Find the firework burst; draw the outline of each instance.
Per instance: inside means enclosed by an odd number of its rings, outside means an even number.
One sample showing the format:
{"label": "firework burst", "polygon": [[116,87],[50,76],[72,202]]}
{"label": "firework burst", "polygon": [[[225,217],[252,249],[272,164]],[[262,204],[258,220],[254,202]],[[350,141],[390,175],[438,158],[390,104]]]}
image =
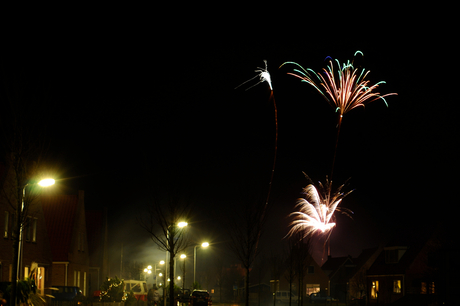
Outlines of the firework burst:
{"label": "firework burst", "polygon": [[[388,105],[384,97],[392,95],[398,95],[395,93],[391,93],[383,95],[375,91],[381,84],[386,84],[383,80],[373,85],[372,86],[367,78],[369,70],[355,68],[352,62],[348,61],[341,64],[336,58],[337,67],[335,67],[332,58],[328,57],[329,61],[328,67],[323,69],[322,73],[319,74],[308,68],[306,69],[294,62],[287,62],[282,65],[289,64],[294,64],[301,69],[294,69],[294,73],[288,73],[313,86],[326,100],[335,110],[341,119],[346,113],[355,108],[360,106],[364,106],[369,103],[381,98],[388,107]],[[362,54],[362,52],[358,51],[355,54]]]}
{"label": "firework burst", "polygon": [[[313,86],[326,100],[335,110],[338,114],[337,133],[336,142],[331,170],[331,180],[333,172],[339,134],[343,116],[348,112],[357,107],[363,107],[367,104],[376,100],[381,99],[388,106],[385,97],[398,94],[392,93],[382,95],[376,91],[379,85],[386,83],[381,81],[371,85],[368,79],[369,70],[355,68],[352,62],[348,61],[342,64],[336,59],[335,61],[337,65],[335,67],[333,59],[328,56],[329,64],[321,73],[317,73],[309,68],[305,69],[295,62],[285,62],[280,67],[286,64],[293,64],[301,69],[294,69],[294,72],[287,74],[292,75]],[[363,55],[361,51],[356,51],[355,56],[358,54]]]}
{"label": "firework burst", "polygon": [[319,182],[319,190],[312,184],[310,184],[303,189],[304,198],[299,198],[296,207],[300,210],[290,214],[290,216],[294,216],[288,236],[291,236],[298,232],[303,232],[304,236],[305,237],[316,232],[326,233],[330,233],[337,223],[333,222],[335,213],[337,211],[351,217],[352,211],[348,209],[338,207],[342,200],[344,198],[354,190],[342,192],[345,183],[334,191],[332,189],[332,182],[326,177],[325,185]]}

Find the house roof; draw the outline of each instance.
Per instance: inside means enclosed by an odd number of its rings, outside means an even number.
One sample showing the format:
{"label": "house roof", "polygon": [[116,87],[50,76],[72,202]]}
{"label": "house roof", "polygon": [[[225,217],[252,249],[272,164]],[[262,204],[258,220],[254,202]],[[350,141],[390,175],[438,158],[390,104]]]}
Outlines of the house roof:
{"label": "house roof", "polygon": [[351,262],[351,257],[349,256],[345,256],[341,257],[329,257],[327,261],[321,266],[322,270],[327,271],[334,271],[344,264],[345,264],[347,260],[350,260]]}
{"label": "house roof", "polygon": [[[427,242],[433,234],[433,228],[428,226],[423,227],[415,227],[398,232],[390,241],[376,259],[372,266],[368,270],[368,275],[384,275],[405,274],[407,269],[408,269]],[[397,263],[386,263],[385,258],[385,249],[389,248],[399,248],[406,249],[404,253]]]}
{"label": "house roof", "polygon": [[340,268],[347,265],[348,264],[353,266],[354,269],[354,265],[353,260],[350,256],[346,256],[342,257],[329,257],[327,261],[325,262],[321,268],[326,274],[330,278],[334,277],[334,275],[338,272]]}
{"label": "house roof", "polygon": [[42,206],[50,243],[53,261],[68,261],[68,257],[70,249],[71,242],[78,202],[78,195],[42,195],[41,198]]}
{"label": "house roof", "polygon": [[369,260],[380,248],[378,247],[375,247],[371,248],[363,249],[359,256],[355,259],[353,260],[356,265],[357,270],[361,269],[361,267],[365,265]]}

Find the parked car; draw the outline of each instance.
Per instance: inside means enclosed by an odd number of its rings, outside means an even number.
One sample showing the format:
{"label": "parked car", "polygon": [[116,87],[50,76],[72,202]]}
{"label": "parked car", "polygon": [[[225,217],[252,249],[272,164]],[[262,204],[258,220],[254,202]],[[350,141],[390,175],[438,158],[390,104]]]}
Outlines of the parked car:
{"label": "parked car", "polygon": [[73,301],[77,298],[83,296],[82,292],[79,287],[73,286],[52,286],[52,291],[51,293],[57,301]]}
{"label": "parked car", "polygon": [[276,304],[288,304],[290,299],[291,299],[291,303],[297,303],[298,297],[298,296],[293,293],[289,291],[276,291],[276,293],[275,300]]}
{"label": "parked car", "polygon": [[208,306],[212,305],[212,301],[210,297],[208,292],[205,290],[194,290],[192,293],[191,300],[190,298],[191,304],[189,305],[194,306]]}
{"label": "parked car", "polygon": [[320,292],[316,292],[318,293],[312,293],[310,296],[310,302],[312,303],[316,303],[323,302],[321,303],[328,302],[336,301],[336,299],[335,299],[330,296],[326,295],[327,294]]}

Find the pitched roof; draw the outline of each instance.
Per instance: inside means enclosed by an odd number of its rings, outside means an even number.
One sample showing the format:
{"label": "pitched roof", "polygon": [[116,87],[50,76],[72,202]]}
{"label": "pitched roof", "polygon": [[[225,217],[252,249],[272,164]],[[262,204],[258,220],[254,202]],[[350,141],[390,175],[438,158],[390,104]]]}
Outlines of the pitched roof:
{"label": "pitched roof", "polygon": [[385,250],[381,252],[368,271],[368,275],[378,275],[401,274],[405,274],[407,270],[422,249],[433,234],[433,230],[432,227],[424,226],[426,227],[414,227],[400,232],[387,244],[385,249],[392,247],[395,248],[403,248],[406,250],[397,263],[386,263],[385,258]]}
{"label": "pitched roof", "polygon": [[42,195],[41,200],[47,229],[50,242],[52,256],[54,261],[68,261],[68,257],[70,249],[71,240],[78,203],[78,195]]}
{"label": "pitched roof", "polygon": [[349,264],[354,269],[355,265],[351,256],[345,256],[343,257],[329,257],[327,261],[325,262],[321,268],[326,274],[330,279],[334,277],[337,272],[343,267],[347,267]]}
{"label": "pitched roof", "polygon": [[334,271],[344,264],[349,260],[352,261],[351,257],[349,256],[345,256],[341,257],[328,257],[327,261],[321,266],[322,270],[326,271]]}

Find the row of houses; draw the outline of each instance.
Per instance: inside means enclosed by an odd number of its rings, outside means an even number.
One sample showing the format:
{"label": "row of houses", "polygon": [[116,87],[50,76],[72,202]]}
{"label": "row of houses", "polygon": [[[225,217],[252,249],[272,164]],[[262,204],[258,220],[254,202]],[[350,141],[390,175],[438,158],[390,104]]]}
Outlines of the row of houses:
{"label": "row of houses", "polygon": [[[107,275],[106,249],[104,244],[107,222],[104,211],[85,211],[85,200],[84,191],[80,191],[76,194],[64,195],[53,192],[42,191],[33,197],[26,197],[25,201],[30,201],[27,211],[26,220],[23,227],[23,236],[19,261],[19,279],[30,277],[35,279],[39,293],[45,295],[45,289],[54,286],[78,286],[86,296],[99,289],[103,276]],[[0,201],[0,226],[3,230],[3,236],[0,242],[0,282],[12,282],[15,278],[12,270],[13,254],[13,242],[16,238],[14,229],[17,222],[15,206],[8,199],[8,170],[3,166],[0,175],[0,186],[2,190]]]}
{"label": "row of houses", "polygon": [[[338,257],[329,257],[321,267],[311,258],[304,281],[303,296],[308,296],[312,293],[321,292],[325,295],[331,296],[343,302],[347,301],[358,300],[368,304],[382,305],[394,303],[424,305],[437,302],[451,304],[459,303],[455,295],[459,284],[457,274],[459,265],[460,247],[454,243],[456,235],[443,225],[432,226],[425,224],[421,227],[411,227],[398,231],[391,239],[377,247],[363,250],[359,256],[355,258],[350,256]],[[286,280],[280,277],[278,290],[289,291],[289,286]],[[272,280],[272,293],[274,280]]]}

